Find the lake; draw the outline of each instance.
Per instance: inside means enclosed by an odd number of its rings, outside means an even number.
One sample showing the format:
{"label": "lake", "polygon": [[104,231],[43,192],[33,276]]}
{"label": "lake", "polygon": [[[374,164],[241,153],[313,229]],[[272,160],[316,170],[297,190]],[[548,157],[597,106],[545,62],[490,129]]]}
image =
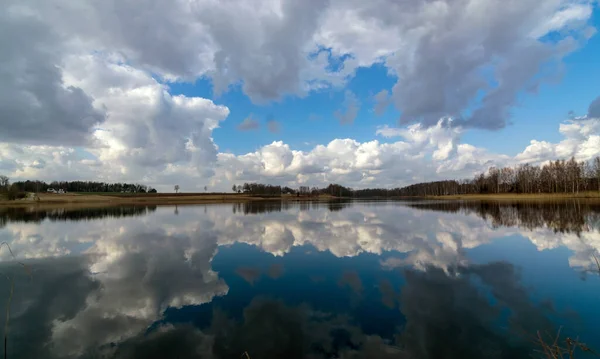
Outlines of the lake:
{"label": "lake", "polygon": [[[8,358],[463,358],[544,358],[538,335],[550,344],[560,329],[560,346],[567,346],[567,336],[600,352],[600,282],[596,260],[600,249],[600,204],[581,201],[538,203],[431,201],[340,201],[336,202],[266,202],[170,207],[117,207],[40,210],[21,208],[0,208],[0,241],[5,242],[0,252],[2,281],[0,305],[11,314],[5,330]],[[585,357],[590,353],[580,351],[576,357]]]}

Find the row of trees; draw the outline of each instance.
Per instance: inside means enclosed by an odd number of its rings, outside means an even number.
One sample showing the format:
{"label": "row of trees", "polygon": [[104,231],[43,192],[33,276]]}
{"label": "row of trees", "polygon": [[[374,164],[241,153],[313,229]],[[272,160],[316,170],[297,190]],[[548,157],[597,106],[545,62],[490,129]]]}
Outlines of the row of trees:
{"label": "row of trees", "polygon": [[156,189],[145,185],[126,183],[112,183],[89,181],[54,181],[49,183],[42,181],[18,181],[11,184],[8,176],[0,175],[0,191],[8,192],[12,191],[23,192],[45,192],[51,189],[58,190],[62,189],[63,191],[70,192],[117,192],[146,193],[157,193]]}
{"label": "row of trees", "polygon": [[313,196],[326,194],[338,197],[373,198],[379,197],[383,198],[417,196],[433,196],[467,194],[529,193],[577,193],[583,191],[600,190],[600,157],[596,157],[591,161],[576,161],[573,157],[569,160],[557,160],[541,166],[535,166],[527,164],[518,166],[501,168],[491,167],[487,172],[476,175],[473,179],[459,180],[449,180],[420,183],[400,188],[387,189],[383,188],[372,188],[356,190],[337,184],[330,184],[324,188],[301,186],[296,190],[288,187],[284,187],[253,183],[246,183],[242,186],[233,186],[232,191],[240,193],[267,195],[294,194],[301,196]]}
{"label": "row of trees", "polygon": [[578,193],[582,191],[600,190],[600,156],[590,161],[577,161],[573,158],[567,161],[563,160],[557,160],[541,166],[535,166],[527,164],[514,167],[507,167],[501,168],[491,167],[487,172],[476,175],[472,180],[454,181],[444,181],[421,183],[401,188],[399,194],[403,196],[449,195],[460,194],[536,193]]}
{"label": "row of trees", "polygon": [[297,190],[286,186],[285,187],[258,183],[245,183],[242,185],[233,185],[231,190],[235,193],[243,193],[255,195],[263,195],[278,196],[284,194],[303,196],[316,196],[326,194],[341,197],[352,197],[355,193],[352,189],[336,184],[331,184],[324,188],[304,186],[300,186]]}
{"label": "row of trees", "polygon": [[20,192],[15,186],[11,185],[8,177],[4,175],[0,175],[0,198],[5,198],[9,200],[13,200],[18,199],[25,198],[27,194],[24,192]]}
{"label": "row of trees", "polygon": [[[324,188],[301,186],[296,190],[289,187],[257,183],[246,183],[232,186],[232,192],[256,195],[278,196],[285,194],[304,196],[330,195],[337,197],[350,197],[361,198],[413,196],[432,196],[466,194],[531,193],[577,193],[581,191],[600,190],[600,156],[590,161],[558,160],[539,166],[525,164],[520,166],[499,168],[491,167],[486,173],[482,173],[469,180],[450,180],[420,183],[400,188],[389,189],[375,188],[356,190],[337,184],[330,184]],[[94,182],[90,181],[68,181],[47,183],[42,181],[32,181],[16,182],[11,185],[8,177],[0,175],[0,192],[44,192],[51,188],[57,190],[61,189],[68,192],[109,192],[156,193],[156,189],[138,184]],[[179,185],[174,185],[175,192],[179,191]]]}
{"label": "row of trees", "polygon": [[257,183],[245,183],[239,186],[233,185],[232,190],[237,193],[243,193],[255,195],[279,196],[283,194],[294,193],[295,191],[288,187],[282,187],[277,185],[273,185]]}

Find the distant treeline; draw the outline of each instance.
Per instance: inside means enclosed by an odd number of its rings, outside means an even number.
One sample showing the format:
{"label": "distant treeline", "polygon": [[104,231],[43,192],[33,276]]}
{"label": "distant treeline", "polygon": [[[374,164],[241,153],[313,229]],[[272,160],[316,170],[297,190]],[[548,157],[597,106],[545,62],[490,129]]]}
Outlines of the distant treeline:
{"label": "distant treeline", "polygon": [[[309,196],[328,195],[339,197],[370,198],[385,198],[419,196],[432,196],[474,194],[529,193],[577,193],[581,191],[600,190],[600,156],[591,161],[561,160],[552,161],[540,167],[527,164],[517,166],[500,168],[492,167],[485,173],[478,174],[473,179],[426,182],[392,189],[374,188],[356,190],[337,184],[330,184],[324,188],[301,186],[297,189],[275,185],[256,183],[246,183],[232,186],[232,192],[275,197],[283,195]],[[0,191],[9,192],[9,200],[14,193],[37,192],[45,192],[50,189],[72,192],[111,192],[156,193],[156,189],[138,184],[94,182],[90,181],[68,181],[47,183],[42,181],[23,181],[10,184],[8,177],[0,176]]]}
{"label": "distant treeline", "polygon": [[583,191],[600,190],[600,157],[596,157],[591,161],[576,161],[573,157],[569,160],[557,160],[541,166],[535,166],[527,164],[517,166],[500,168],[492,167],[485,173],[477,174],[473,179],[457,180],[449,180],[419,183],[399,188],[388,189],[382,188],[373,188],[356,190],[337,184],[330,184],[324,188],[301,186],[296,190],[291,188],[253,183],[246,183],[242,186],[234,186],[233,191],[238,192],[265,195],[295,194],[299,196],[313,196],[326,194],[338,197],[373,198],[382,198],[416,196],[431,196],[471,194],[528,193],[577,193]]}
{"label": "distant treeline", "polygon": [[121,183],[112,183],[89,181],[54,181],[50,183],[42,181],[18,181],[10,184],[7,177],[6,180],[0,180],[0,189],[11,190],[19,192],[46,192],[51,189],[58,191],[62,190],[66,192],[109,192],[151,193],[157,193],[156,189],[141,184]]}
{"label": "distant treeline", "polygon": [[452,195],[461,194],[535,193],[577,193],[581,191],[600,190],[600,156],[590,161],[577,161],[573,158],[567,161],[563,160],[557,160],[541,166],[533,166],[528,164],[512,167],[497,168],[492,166],[487,172],[476,175],[473,179],[458,181],[452,180],[414,184],[400,189],[399,195],[406,196]]}
{"label": "distant treeline", "polygon": [[341,197],[353,197],[358,192],[346,187],[336,184],[329,184],[327,187],[323,188],[305,186],[301,186],[297,189],[289,188],[291,187],[256,183],[245,183],[239,186],[233,185],[232,190],[237,193],[242,193],[256,195],[260,195],[279,196],[283,194],[288,194],[300,196],[316,196],[326,194]]}

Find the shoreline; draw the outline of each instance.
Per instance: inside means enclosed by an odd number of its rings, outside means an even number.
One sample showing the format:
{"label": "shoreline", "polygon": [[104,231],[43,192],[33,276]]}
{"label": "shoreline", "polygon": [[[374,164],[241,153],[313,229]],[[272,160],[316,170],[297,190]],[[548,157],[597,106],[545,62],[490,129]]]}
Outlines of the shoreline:
{"label": "shoreline", "polygon": [[442,200],[513,200],[511,201],[518,200],[534,200],[538,201],[542,200],[567,200],[571,199],[586,200],[600,200],[600,191],[586,191],[588,192],[570,193],[523,193],[517,194],[513,193],[491,194],[467,194],[453,195],[431,196],[421,197],[425,199]]}
{"label": "shoreline", "polygon": [[340,198],[332,196],[300,197],[289,195],[285,195],[277,197],[241,194],[199,194],[195,193],[163,194],[71,194],[40,194],[38,201],[30,199],[12,200],[14,201],[0,200],[0,207],[54,207],[58,208],[118,206],[129,205],[152,205],[190,205],[234,203],[240,203],[254,201],[327,201]]}
{"label": "shoreline", "polygon": [[[356,199],[351,197],[339,197],[328,195],[298,197],[294,195],[283,195],[279,197],[228,193],[192,193],[126,194],[95,193],[91,194],[45,194],[39,194],[39,202],[31,199],[24,199],[11,201],[5,200],[0,200],[0,207],[19,207],[74,208],[114,206],[124,206],[149,205],[153,206],[218,204],[231,203],[240,203],[252,201],[300,201],[323,202],[333,200],[351,200]],[[359,200],[458,200],[489,201],[544,201],[585,200],[600,201],[600,192],[595,191],[577,193],[533,194],[471,194],[432,196],[424,196],[385,198],[355,198]]]}

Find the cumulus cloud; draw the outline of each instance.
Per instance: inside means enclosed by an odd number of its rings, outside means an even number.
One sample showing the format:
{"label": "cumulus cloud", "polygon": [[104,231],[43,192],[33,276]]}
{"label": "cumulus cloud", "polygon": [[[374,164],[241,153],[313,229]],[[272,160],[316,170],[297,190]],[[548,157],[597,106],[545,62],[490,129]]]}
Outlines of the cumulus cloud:
{"label": "cumulus cloud", "polygon": [[257,130],[260,126],[259,122],[251,116],[250,116],[244,119],[239,125],[238,123],[237,129],[241,131],[246,131]]}
{"label": "cumulus cloud", "polygon": [[[506,121],[507,108],[512,106],[517,92],[534,88],[540,65],[560,61],[590,29],[588,25],[593,4],[559,0],[546,1],[542,7],[534,0],[520,1],[516,6],[505,6],[492,0],[481,3],[472,1],[407,2],[400,4],[387,0],[369,3],[343,0],[291,2],[236,1],[224,3],[208,0],[191,2],[178,0],[167,6],[158,1],[148,0],[141,15],[138,7],[128,1],[80,2],[76,4],[62,0],[25,4],[15,2],[6,13],[8,17],[29,16],[52,30],[63,44],[56,51],[85,53],[96,52],[120,53],[126,62],[150,71],[165,79],[190,81],[203,76],[211,78],[217,94],[239,84],[248,96],[258,102],[280,98],[286,94],[304,94],[312,89],[341,85],[360,67],[368,67],[376,63],[383,64],[398,80],[392,91],[394,103],[402,112],[404,121],[421,121],[431,126],[442,116],[459,116],[475,99],[479,90],[486,93],[476,114],[466,120],[466,124],[489,128],[500,128]],[[14,41],[37,51],[44,46],[30,41]],[[548,33],[561,33],[560,40],[551,42],[542,40]]]}
{"label": "cumulus cloud", "polygon": [[[96,144],[90,149],[104,164],[117,163],[122,166],[120,170],[129,170],[136,167],[147,169],[185,162],[200,167],[210,164],[216,159],[217,149],[211,138],[213,129],[217,127],[219,122],[229,115],[228,107],[215,105],[212,101],[201,98],[170,95],[164,86],[145,73],[125,65],[112,63],[99,57],[87,56],[69,59],[66,67],[71,81],[78,84],[92,93],[99,105],[107,109],[109,120],[94,133]],[[87,72],[94,75],[86,76]]]}
{"label": "cumulus cloud", "polygon": [[546,161],[558,159],[567,159],[574,156],[578,161],[586,161],[600,155],[600,118],[585,118],[578,120],[570,121],[560,124],[559,132],[563,135],[564,139],[557,143],[552,143],[545,141],[532,140],[529,145],[520,153],[514,159],[524,163],[540,163]]}
{"label": "cumulus cloud", "polygon": [[[469,127],[497,129],[508,123],[510,111],[520,91],[534,91],[547,74],[560,67],[561,59],[580,45],[594,30],[588,25],[593,4],[563,0],[540,2],[532,0],[519,1],[511,6],[492,0],[476,1],[398,2],[387,0],[372,2],[334,0],[293,2],[231,1],[174,1],[167,6],[159,1],[147,0],[141,13],[139,4],[129,1],[70,1],[62,0],[23,2],[10,0],[0,18],[2,48],[0,82],[0,169],[15,179],[58,179],[95,178],[110,181],[138,181],[165,189],[175,181],[190,188],[204,181],[229,189],[224,180],[265,180],[292,184],[337,181],[354,186],[396,186],[426,179],[469,176],[489,165],[574,155],[581,160],[597,154],[598,142],[593,121],[598,111],[594,101],[585,120],[560,128],[566,140],[558,144],[534,142],[516,159],[460,143],[460,132]],[[375,96],[377,113],[390,101],[400,110],[403,123],[419,122],[403,129],[380,128],[377,134],[403,138],[395,143],[334,139],[307,152],[291,149],[288,144],[277,142],[240,156],[219,152],[211,133],[228,115],[230,110],[207,99],[170,94],[168,82],[210,78],[216,95],[238,85],[254,102],[261,103],[291,94],[301,96],[328,88],[343,87],[359,68],[382,64],[397,81],[391,90],[383,90]],[[333,115],[343,123],[353,123],[362,104],[351,91],[345,91],[344,106]],[[251,118],[240,126],[256,128]]]}
{"label": "cumulus cloud", "polygon": [[65,84],[61,68],[63,47],[58,36],[53,29],[28,11],[9,1],[0,15],[0,46],[2,50],[0,57],[0,125],[0,141],[18,143],[72,145],[82,145],[87,143],[93,131],[94,126],[101,124],[105,119],[104,110],[92,107],[93,99],[82,88]]}
{"label": "cumulus cloud", "polygon": [[[481,1],[396,2],[383,0],[378,2],[342,1],[329,8],[323,25],[315,37],[324,47],[333,49],[334,54],[351,54],[357,66],[383,63],[398,80],[392,90],[393,102],[402,113],[402,123],[419,122],[432,126],[443,116],[463,117],[462,125],[493,129],[502,127],[507,123],[509,112],[519,92],[535,90],[543,76],[537,76],[542,65],[557,66],[564,55],[576,48],[578,41],[583,41],[593,5],[554,0],[541,5],[534,0],[520,1],[511,6],[491,0]],[[562,32],[560,40],[551,42],[542,40],[549,33],[557,33],[566,28],[574,31]],[[476,110],[470,115],[465,115],[465,110],[474,106]],[[481,100],[476,99],[479,93],[483,94]]]}
{"label": "cumulus cloud", "polygon": [[144,72],[101,56],[86,55],[70,57],[64,61],[63,77],[65,82],[84,90],[94,98],[94,107],[102,108],[108,117],[102,124],[90,131],[89,142],[84,151],[64,146],[0,144],[0,161],[14,178],[57,180],[57,173],[64,179],[89,179],[93,178],[117,181],[123,180],[149,182],[170,181],[169,177],[175,172],[189,171],[195,177],[210,176],[217,156],[217,148],[212,139],[212,131],[229,115],[229,109],[202,98],[169,95],[166,87]]}

